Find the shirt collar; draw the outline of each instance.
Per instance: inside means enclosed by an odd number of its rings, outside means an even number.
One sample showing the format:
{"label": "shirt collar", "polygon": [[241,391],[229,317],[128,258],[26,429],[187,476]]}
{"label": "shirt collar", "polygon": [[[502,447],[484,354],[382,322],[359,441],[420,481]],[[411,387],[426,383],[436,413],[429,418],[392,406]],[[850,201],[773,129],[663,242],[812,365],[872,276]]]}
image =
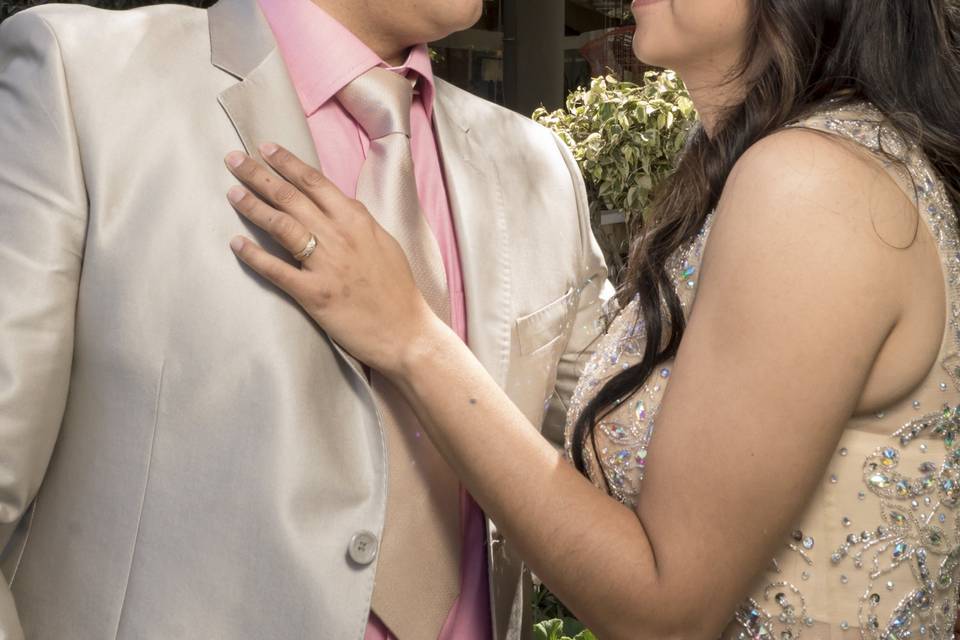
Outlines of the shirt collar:
{"label": "shirt collar", "polygon": [[417,86],[428,116],[432,118],[435,84],[428,47],[424,44],[412,47],[403,66],[390,67],[362,41],[338,21],[310,0],[258,0],[262,11],[274,34],[305,115],[309,117],[353,80],[373,67],[379,66],[407,75],[412,73],[419,76]]}

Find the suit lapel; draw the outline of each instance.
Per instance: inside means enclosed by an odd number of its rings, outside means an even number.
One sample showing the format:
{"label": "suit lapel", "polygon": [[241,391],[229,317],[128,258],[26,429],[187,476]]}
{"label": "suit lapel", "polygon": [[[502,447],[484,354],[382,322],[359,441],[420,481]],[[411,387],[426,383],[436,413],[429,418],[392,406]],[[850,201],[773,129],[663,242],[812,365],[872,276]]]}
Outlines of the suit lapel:
{"label": "suit lapel", "polygon": [[261,63],[270,51],[276,47],[275,39],[262,13],[256,0],[221,0],[208,9],[208,17],[211,45],[211,63],[241,80]]}
{"label": "suit lapel", "polygon": [[[496,167],[478,146],[467,125],[462,120],[464,105],[458,104],[456,90],[438,79],[434,120],[449,198],[460,249],[467,303],[469,342],[473,351],[499,384],[506,386],[511,344],[510,265],[507,253],[509,241],[501,186]],[[284,146],[314,167],[320,164],[302,108],[272,33],[255,0],[221,0],[208,9],[213,65],[236,77],[239,81],[219,94],[219,101],[236,130],[247,153],[259,159],[257,145],[265,141],[273,141]],[[362,370],[352,357],[345,356],[355,369]]]}
{"label": "suit lapel", "polygon": [[219,100],[238,133],[248,154],[258,157],[257,145],[262,142],[273,141],[286,147],[308,163],[319,166],[319,161],[302,108],[270,29],[255,0],[221,0],[208,10],[213,64],[238,78],[239,82],[220,93]]}
{"label": "suit lapel", "polygon": [[[314,167],[319,167],[320,163],[304,113],[271,30],[257,4],[257,0],[221,0],[208,9],[212,64],[237,78],[238,82],[220,93],[218,100],[236,130],[247,153],[261,160],[257,147],[260,143],[270,141],[280,144]],[[334,347],[366,385],[367,378],[359,362],[331,341]]]}
{"label": "suit lapel", "polygon": [[501,182],[495,165],[478,145],[468,123],[463,121],[464,105],[458,105],[456,89],[438,79],[434,110],[434,122],[448,196],[455,225],[463,274],[467,311],[468,341],[473,352],[501,387],[506,387],[511,348],[511,276],[508,255],[509,240]]}
{"label": "suit lapel", "polygon": [[[434,122],[448,196],[455,225],[462,269],[467,310],[468,341],[470,348],[501,388],[507,387],[511,350],[513,318],[511,291],[510,241],[503,190],[498,167],[479,145],[479,137],[470,130],[469,105],[462,104],[456,89],[438,79],[434,110]],[[492,522],[487,518],[487,556],[489,571],[492,622],[495,638],[507,638],[517,594],[525,587],[521,580],[522,564],[504,545]]]}
{"label": "suit lapel", "polygon": [[319,161],[303,111],[289,77],[283,59],[275,47],[259,65],[250,72],[243,80],[223,91],[218,98],[237,131],[248,154],[260,158],[256,145],[270,140],[283,146],[312,166],[320,167]]}

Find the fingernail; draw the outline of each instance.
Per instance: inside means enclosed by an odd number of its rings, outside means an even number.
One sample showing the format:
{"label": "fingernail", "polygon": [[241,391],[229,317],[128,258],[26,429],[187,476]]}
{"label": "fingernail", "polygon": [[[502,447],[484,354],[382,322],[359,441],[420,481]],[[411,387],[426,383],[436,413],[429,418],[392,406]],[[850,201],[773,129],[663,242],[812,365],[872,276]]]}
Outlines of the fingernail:
{"label": "fingernail", "polygon": [[278,149],[277,145],[271,142],[259,144],[259,149],[261,153],[264,157],[269,157],[273,155]]}
{"label": "fingernail", "polygon": [[239,151],[231,151],[226,157],[226,161],[229,166],[236,168],[240,166],[244,162],[246,155]]}
{"label": "fingernail", "polygon": [[235,204],[242,200],[246,194],[246,190],[238,186],[233,186],[227,191],[227,196],[230,201]]}
{"label": "fingernail", "polygon": [[243,248],[244,244],[244,239],[240,237],[234,237],[230,242],[231,249],[235,252],[239,252]]}

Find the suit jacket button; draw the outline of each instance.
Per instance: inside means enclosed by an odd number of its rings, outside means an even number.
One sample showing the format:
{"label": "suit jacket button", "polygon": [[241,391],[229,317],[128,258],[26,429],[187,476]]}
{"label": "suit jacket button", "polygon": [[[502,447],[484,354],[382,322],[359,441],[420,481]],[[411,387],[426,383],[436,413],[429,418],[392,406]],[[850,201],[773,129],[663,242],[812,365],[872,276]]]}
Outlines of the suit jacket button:
{"label": "suit jacket button", "polygon": [[356,533],[352,538],[348,550],[349,557],[357,564],[366,566],[372,563],[376,558],[378,550],[378,539],[374,534],[368,531],[363,531]]}

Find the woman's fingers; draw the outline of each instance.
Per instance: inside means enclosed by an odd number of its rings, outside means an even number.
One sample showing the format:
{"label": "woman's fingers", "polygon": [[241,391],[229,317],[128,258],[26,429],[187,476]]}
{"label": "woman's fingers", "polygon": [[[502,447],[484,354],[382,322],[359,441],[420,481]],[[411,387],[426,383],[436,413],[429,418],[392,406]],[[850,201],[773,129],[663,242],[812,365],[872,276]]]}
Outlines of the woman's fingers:
{"label": "woman's fingers", "polygon": [[301,299],[304,292],[306,273],[271,254],[249,239],[238,236],[231,240],[230,246],[239,259],[259,274],[297,300]]}
{"label": "woman's fingers", "polygon": [[310,226],[315,219],[323,218],[316,205],[297,188],[285,180],[274,175],[263,165],[240,151],[233,151],[227,155],[225,161],[230,170],[243,184],[269,204],[293,216],[305,226]]}
{"label": "woman's fingers", "polygon": [[253,194],[241,187],[235,186],[228,191],[228,198],[236,210],[249,220],[268,233],[283,247],[290,253],[295,256],[302,252],[310,241],[313,233],[293,216],[269,206]]}
{"label": "woman's fingers", "polygon": [[334,183],[324,176],[322,172],[304,162],[288,150],[273,143],[263,143],[259,148],[262,155],[272,168],[306,195],[322,212],[334,217],[346,210],[349,200]]}

